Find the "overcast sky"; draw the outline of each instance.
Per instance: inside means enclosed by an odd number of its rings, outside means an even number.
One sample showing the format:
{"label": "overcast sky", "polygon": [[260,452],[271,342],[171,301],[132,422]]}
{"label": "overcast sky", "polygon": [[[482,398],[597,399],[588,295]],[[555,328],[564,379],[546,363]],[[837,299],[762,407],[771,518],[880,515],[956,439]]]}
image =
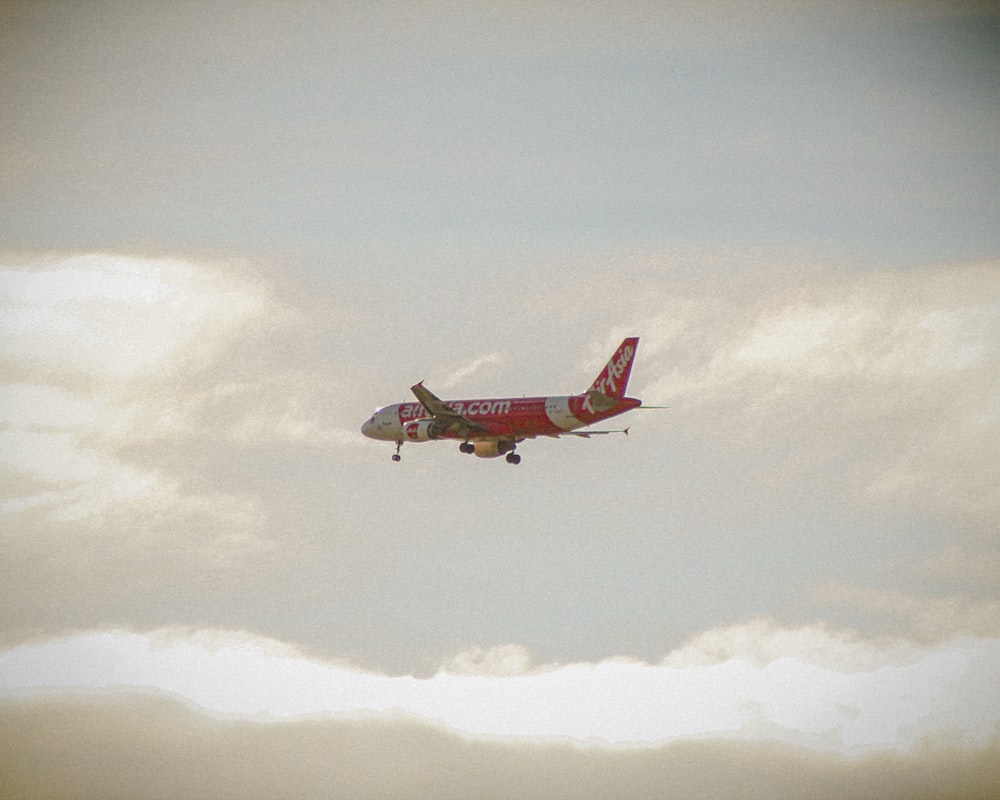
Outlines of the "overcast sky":
{"label": "overcast sky", "polygon": [[[1000,782],[1000,17],[994,3],[750,3],[76,4],[0,2],[0,731],[0,795],[49,796],[661,797],[667,786],[689,797],[983,796]],[[521,466],[465,457],[450,443],[404,446],[401,464],[358,430],[375,407],[404,400],[418,379],[447,399],[582,392],[625,335],[640,336],[629,394],[670,409],[631,412],[631,435],[523,443]]]}

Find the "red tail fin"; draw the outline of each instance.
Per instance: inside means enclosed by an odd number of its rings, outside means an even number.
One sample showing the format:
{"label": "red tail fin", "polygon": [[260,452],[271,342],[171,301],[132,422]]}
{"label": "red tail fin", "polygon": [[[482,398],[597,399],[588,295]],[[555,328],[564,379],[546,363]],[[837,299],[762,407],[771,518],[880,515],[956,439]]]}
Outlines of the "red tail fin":
{"label": "red tail fin", "polygon": [[615,400],[619,400],[624,397],[638,343],[638,337],[629,337],[624,340],[601,372],[595,380],[588,391],[595,391]]}

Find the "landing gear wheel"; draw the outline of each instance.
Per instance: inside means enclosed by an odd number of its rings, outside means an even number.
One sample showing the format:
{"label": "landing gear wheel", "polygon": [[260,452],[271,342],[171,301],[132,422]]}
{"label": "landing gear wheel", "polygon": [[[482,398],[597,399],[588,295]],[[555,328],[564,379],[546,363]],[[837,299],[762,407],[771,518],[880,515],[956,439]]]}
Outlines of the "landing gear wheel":
{"label": "landing gear wheel", "polygon": [[514,452],[512,452],[506,455],[506,461],[511,464],[519,464],[521,461],[521,456]]}
{"label": "landing gear wheel", "polygon": [[459,445],[459,449],[461,453],[468,454],[473,454],[475,449],[473,443],[469,442],[464,442]]}

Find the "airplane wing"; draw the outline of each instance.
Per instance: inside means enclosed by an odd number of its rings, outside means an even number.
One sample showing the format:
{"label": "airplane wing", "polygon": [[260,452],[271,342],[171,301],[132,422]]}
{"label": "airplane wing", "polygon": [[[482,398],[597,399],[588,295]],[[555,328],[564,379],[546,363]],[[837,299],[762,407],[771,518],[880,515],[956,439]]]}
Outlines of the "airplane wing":
{"label": "airplane wing", "polygon": [[449,431],[461,434],[465,434],[472,430],[486,430],[483,426],[468,419],[451,408],[424,386],[422,381],[410,387],[412,392],[429,415],[446,426]]}

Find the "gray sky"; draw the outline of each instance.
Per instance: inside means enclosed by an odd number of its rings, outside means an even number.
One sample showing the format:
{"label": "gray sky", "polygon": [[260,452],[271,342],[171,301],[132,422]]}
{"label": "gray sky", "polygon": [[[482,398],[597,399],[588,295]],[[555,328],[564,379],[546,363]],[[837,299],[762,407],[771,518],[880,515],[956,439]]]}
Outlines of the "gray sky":
{"label": "gray sky", "polygon": [[[176,795],[249,796],[238,743],[252,741],[264,765],[297,747],[287,784],[312,797],[333,784],[359,796],[463,796],[485,781],[487,796],[549,796],[555,780],[577,797],[653,793],[682,768],[689,796],[724,795],[735,772],[752,796],[776,797],[773,774],[795,774],[788,797],[852,784],[860,797],[913,792],[913,764],[938,764],[944,794],[964,795],[995,782],[1000,664],[1000,17],[991,3],[643,4],[0,4],[0,471],[0,712],[17,765],[0,776],[0,790],[72,794],[74,775],[45,768],[55,752],[85,762],[96,730],[121,753],[137,734],[162,750],[171,769],[138,759],[122,781]],[[407,445],[401,465],[357,430],[374,407],[403,400],[418,379],[448,398],[582,392],[624,335],[641,336],[630,393],[669,410],[632,413],[630,437],[525,443],[521,466],[464,458],[449,444]],[[218,771],[205,775],[206,730],[216,743]]]}

